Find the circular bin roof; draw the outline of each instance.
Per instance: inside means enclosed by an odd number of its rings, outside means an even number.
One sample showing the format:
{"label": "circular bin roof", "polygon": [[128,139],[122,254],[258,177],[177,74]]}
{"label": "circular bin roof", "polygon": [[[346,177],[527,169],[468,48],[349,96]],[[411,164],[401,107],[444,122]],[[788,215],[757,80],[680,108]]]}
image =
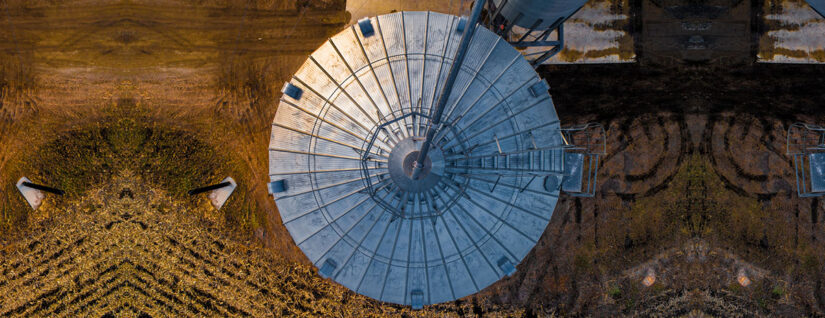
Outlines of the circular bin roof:
{"label": "circular bin roof", "polygon": [[[430,12],[399,12],[361,21],[337,34],[315,51],[284,87],[284,93],[273,123],[270,147],[270,186],[282,219],[292,238],[323,275],[358,293],[379,300],[416,307],[453,300],[474,293],[512,273],[541,236],[550,219],[558,198],[560,175],[533,174],[534,170],[548,170],[550,160],[564,142],[559,133],[559,122],[546,85],[520,54],[503,39],[478,26],[444,113],[443,121],[420,180],[406,179],[408,166],[422,143],[430,113],[448,73],[465,23],[456,16]],[[554,149],[540,155],[538,149]]]}

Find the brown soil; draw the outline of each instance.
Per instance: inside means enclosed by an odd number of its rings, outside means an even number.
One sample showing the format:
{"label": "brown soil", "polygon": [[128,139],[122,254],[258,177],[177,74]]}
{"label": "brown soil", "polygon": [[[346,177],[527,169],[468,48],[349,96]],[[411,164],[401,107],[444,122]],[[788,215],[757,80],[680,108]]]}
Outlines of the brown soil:
{"label": "brown soil", "polygon": [[[748,65],[723,68],[705,65],[674,68],[635,65],[550,67],[539,70],[548,79],[556,107],[565,125],[596,121],[608,128],[608,153],[600,167],[598,195],[590,199],[563,197],[538,245],[518,267],[517,273],[470,297],[417,312],[369,300],[317,276],[292,241],[265,190],[269,128],[282,84],[318,45],[350,19],[339,2],[274,1],[126,2],[4,2],[0,33],[0,118],[0,206],[5,250],[0,261],[0,315],[116,315],[269,316],[383,316],[469,316],[632,315],[647,316],[700,315],[815,316],[825,311],[824,221],[822,200],[796,197],[791,165],[783,150],[785,129],[796,120],[821,124],[825,100],[825,68],[818,66]],[[167,186],[135,173],[131,181],[115,178],[122,170],[106,174],[110,179],[83,190],[82,199],[56,201],[31,214],[11,185],[21,175],[36,175],[31,155],[84,126],[99,125],[125,106],[163,131],[174,128],[230,157],[227,170],[240,183],[234,207],[217,214],[198,200],[183,200]],[[736,274],[744,269],[753,282],[748,288],[736,284]],[[644,288],[640,280],[650,270],[656,271],[656,284]]]}
{"label": "brown soil", "polygon": [[[520,266],[516,279],[500,283],[502,302],[550,303],[566,312],[621,311],[625,313],[654,312],[669,315],[675,313],[666,308],[663,295],[697,292],[717,297],[712,301],[692,300],[692,310],[713,312],[712,304],[718,301],[759,314],[807,315],[822,314],[825,303],[821,293],[825,275],[822,250],[824,233],[821,200],[797,198],[791,161],[784,153],[785,131],[794,121],[821,122],[825,97],[825,68],[818,66],[759,65],[719,68],[711,65],[674,68],[654,66],[618,65],[614,66],[562,66],[543,68],[540,73],[550,81],[552,94],[563,123],[570,124],[598,121],[608,128],[608,154],[599,170],[600,189],[595,199],[567,199],[559,203],[550,226],[536,248]],[[628,275],[628,270],[643,271],[654,259],[661,259],[656,267],[694,268],[690,270],[666,269],[659,288],[642,288],[640,275]],[[740,267],[764,273],[757,287],[739,289],[734,280]],[[673,248],[684,249],[697,240],[705,247],[698,257],[668,256]],[[632,288],[620,288],[628,277],[636,279]],[[625,296],[606,297],[614,286]],[[717,296],[734,290],[738,297]]]}
{"label": "brown soil", "polygon": [[[135,174],[125,170],[101,187],[92,190],[81,200],[64,209],[62,213],[36,222],[27,237],[18,241],[15,248],[0,251],[0,317],[166,317],[293,317],[304,316],[327,317],[340,316],[353,317],[412,316],[425,317],[437,313],[450,317],[458,317],[457,310],[470,310],[469,306],[419,312],[397,306],[387,306],[351,292],[316,275],[312,267],[285,261],[274,254],[278,250],[262,248],[257,240],[240,240],[226,235],[220,223],[199,217],[212,209],[210,205],[190,206],[171,199],[170,194],[149,187]],[[521,313],[506,309],[498,315],[502,317]]]}
{"label": "brown soil", "polygon": [[29,163],[32,155],[51,142],[80,128],[105,122],[119,105],[131,105],[144,123],[185,131],[230,158],[233,167],[227,171],[243,185],[232,200],[244,200],[224,212],[227,218],[245,235],[255,232],[289,259],[302,260],[302,255],[290,240],[275,211],[275,205],[266,193],[269,125],[273,117],[281,81],[289,77],[315,48],[350,18],[339,1],[326,4],[285,1],[251,3],[218,1],[194,3],[173,1],[97,2],[3,2],[3,26],[0,30],[2,70],[0,114],[0,143],[0,175],[3,179],[0,208],[4,215],[0,228],[6,236],[25,233],[28,215],[12,184],[22,175],[34,175],[38,173]]}

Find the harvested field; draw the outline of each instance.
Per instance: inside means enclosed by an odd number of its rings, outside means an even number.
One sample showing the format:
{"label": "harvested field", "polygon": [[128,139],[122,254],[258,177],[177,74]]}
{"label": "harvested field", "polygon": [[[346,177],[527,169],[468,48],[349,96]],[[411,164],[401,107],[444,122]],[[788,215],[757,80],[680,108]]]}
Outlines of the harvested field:
{"label": "harvested field", "polygon": [[[410,315],[424,317],[437,313],[456,318],[460,310],[471,310],[469,305],[415,312],[395,306],[383,306],[372,300],[352,293],[317,276],[310,267],[277,260],[269,249],[263,249],[258,242],[228,237],[218,224],[200,218],[212,207],[205,204],[193,207],[171,199],[173,195],[145,186],[146,182],[127,170],[91,191],[58,215],[40,221],[26,238],[18,241],[15,249],[2,251],[0,265],[0,293],[0,316],[23,317],[72,317],[99,316],[138,317],[153,316],[198,317],[339,316],[353,317]],[[498,316],[503,317],[519,313],[503,310]]]}
{"label": "harvested field", "polygon": [[[38,152],[51,151],[56,155],[63,151],[60,146],[78,141],[72,134],[124,118],[143,126],[162,126],[161,130],[183,133],[230,163],[215,171],[231,175],[243,185],[230,202],[224,212],[225,219],[241,233],[257,233],[279,247],[289,259],[300,260],[301,254],[292,244],[283,228],[273,227],[280,221],[265,190],[267,160],[265,151],[280,81],[288,77],[317,45],[349,19],[336,3],[300,5],[292,1],[251,4],[222,2],[194,4],[170,1],[150,2],[4,3],[5,27],[0,30],[3,66],[1,121],[0,177],[14,181],[22,175],[41,176],[48,172],[69,169],[73,180],[63,180],[54,186],[69,187],[76,196],[83,196],[83,185],[100,183],[101,177],[91,179],[76,168],[89,167],[88,173],[110,175],[117,169],[91,169],[96,164],[88,152],[78,153],[71,162],[56,160],[31,160]],[[0,228],[7,237],[25,233],[30,216],[12,183],[4,182],[1,191],[3,217]],[[199,182],[214,182],[224,177],[215,175],[195,181],[190,171],[176,169],[197,161],[177,161],[170,166],[186,182],[174,185],[176,193]],[[162,160],[155,152],[138,154],[148,160]],[[146,179],[170,184],[163,173]],[[165,155],[169,158],[189,157],[171,150]],[[136,170],[139,175],[148,176],[155,172]],[[99,142],[92,136],[83,142]],[[44,178],[38,182],[57,181]]]}
{"label": "harvested field", "polygon": [[[543,237],[513,275],[470,297],[416,311],[371,300],[321,278],[294,244],[266,190],[270,126],[282,85],[316,47],[351,20],[342,1],[4,1],[0,2],[0,251],[0,316],[209,316],[478,317],[625,316],[825,316],[825,219],[822,200],[796,197],[791,163],[784,153],[784,131],[795,120],[823,124],[825,96],[825,68],[818,66],[756,65],[717,66],[713,65],[560,65],[542,67],[563,125],[596,121],[608,128],[608,154],[600,166],[598,195],[591,199],[563,196]],[[49,197],[38,211],[32,213],[13,185],[22,176],[67,190],[66,197]],[[185,190],[219,181],[230,174],[240,185],[221,212],[216,212],[203,197],[188,197]],[[656,280],[647,288],[640,281],[653,272]],[[739,273],[749,276],[750,286],[738,284]]]}

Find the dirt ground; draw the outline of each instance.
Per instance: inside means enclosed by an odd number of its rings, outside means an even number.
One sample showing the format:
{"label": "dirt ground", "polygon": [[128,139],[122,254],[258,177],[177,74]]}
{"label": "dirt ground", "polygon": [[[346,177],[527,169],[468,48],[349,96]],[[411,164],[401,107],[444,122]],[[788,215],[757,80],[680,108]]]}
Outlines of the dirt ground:
{"label": "dirt ground", "polygon": [[[2,148],[0,152],[0,168],[4,181],[2,194],[5,198],[3,230],[11,233],[25,227],[26,218],[12,183],[22,175],[38,176],[37,159],[29,157],[41,146],[60,136],[103,123],[121,105],[140,118],[140,122],[160,131],[180,130],[209,145],[229,162],[224,169],[243,185],[235,204],[224,212],[243,228],[256,232],[292,258],[298,258],[300,252],[289,242],[271,238],[288,237],[283,228],[273,227],[279,220],[265,190],[267,165],[266,148],[269,138],[269,124],[273,116],[280,86],[273,84],[289,77],[309,53],[350,18],[339,6],[321,10],[311,3],[298,9],[298,4],[289,1],[255,4],[214,2],[197,4],[171,1],[115,2],[7,3],[1,30],[3,61]],[[204,182],[215,182],[226,176],[217,176]],[[45,177],[37,182],[57,182]],[[197,165],[190,161],[180,165]],[[59,183],[53,186],[68,187]]]}
{"label": "dirt ground", "polygon": [[[678,298],[669,292],[686,296],[687,308],[725,316],[731,313],[711,306],[718,301],[758,315],[800,316],[822,314],[823,256],[821,252],[824,230],[821,200],[797,197],[792,164],[785,152],[785,131],[794,122],[817,122],[823,116],[823,66],[765,65],[759,64],[721,67],[711,65],[683,67],[637,66],[559,66],[541,69],[542,76],[548,78],[559,115],[564,123],[601,122],[608,130],[608,153],[600,169],[600,190],[595,199],[570,199],[560,203],[540,245],[554,248],[536,248],[522,265],[526,270],[508,288],[512,294],[543,302],[556,302],[576,313],[583,307],[608,312],[619,310],[625,313],[679,313],[658,307]],[[740,270],[761,278],[745,289],[735,282]],[[638,284],[648,269],[656,271],[657,283],[650,289]],[[598,300],[607,291],[608,300]],[[708,294],[712,300],[701,300]]]}
{"label": "dirt ground", "polygon": [[[725,66],[577,65],[542,67],[563,125],[598,121],[608,129],[608,154],[601,163],[597,198],[562,198],[540,242],[511,276],[470,297],[416,311],[369,300],[318,276],[289,236],[265,187],[270,124],[282,84],[321,43],[351,20],[342,1],[199,1],[2,1],[0,27],[0,204],[3,247],[0,262],[0,316],[105,315],[124,316],[319,316],[483,316],[487,317],[742,315],[799,317],[825,314],[824,202],[796,197],[791,163],[784,153],[785,129],[796,120],[822,124],[825,99],[825,68],[818,66],[760,65]],[[222,211],[217,213],[202,199],[184,195],[191,187],[217,181],[230,174],[241,185]],[[32,214],[12,185],[21,176],[68,190],[64,198],[49,197],[41,209]],[[649,288],[640,283],[652,271],[657,279]],[[741,272],[753,282],[745,288],[737,283]]]}

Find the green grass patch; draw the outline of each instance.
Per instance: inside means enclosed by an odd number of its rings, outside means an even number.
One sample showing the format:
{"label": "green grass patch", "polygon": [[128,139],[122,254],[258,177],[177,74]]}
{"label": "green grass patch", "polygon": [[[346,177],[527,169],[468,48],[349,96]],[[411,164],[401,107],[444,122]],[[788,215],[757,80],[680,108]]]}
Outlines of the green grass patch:
{"label": "green grass patch", "polygon": [[608,289],[607,293],[611,298],[616,299],[620,298],[622,294],[621,290],[618,285],[611,285]]}
{"label": "green grass patch", "polygon": [[782,287],[777,285],[776,287],[775,285],[771,291],[772,296],[774,299],[778,299],[785,295],[785,291]]}

